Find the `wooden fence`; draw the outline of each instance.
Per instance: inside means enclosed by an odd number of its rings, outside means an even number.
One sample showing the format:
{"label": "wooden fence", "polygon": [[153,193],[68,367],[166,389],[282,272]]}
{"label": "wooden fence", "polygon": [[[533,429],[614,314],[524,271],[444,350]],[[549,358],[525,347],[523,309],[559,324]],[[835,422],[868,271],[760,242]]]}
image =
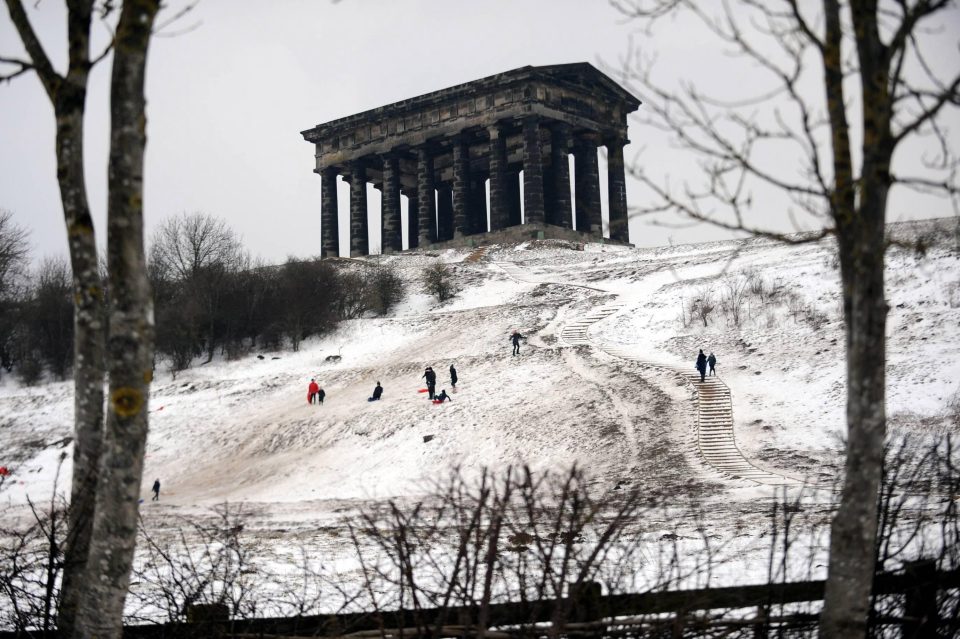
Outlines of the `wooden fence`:
{"label": "wooden fence", "polygon": [[[231,620],[222,617],[228,612],[223,606],[199,607],[190,623],[126,626],[124,636],[135,639],[210,638],[235,639],[311,637],[408,638],[476,637],[481,627],[486,638],[501,639],[548,637],[676,637],[710,635],[765,637],[776,629],[789,629],[792,637],[806,632],[815,637],[817,615],[808,612],[770,617],[770,610],[781,605],[821,601],[824,593],[824,580],[602,596],[599,583],[587,583],[571,589],[569,598],[492,604],[487,607],[470,606],[295,617]],[[939,619],[938,593],[951,592],[960,598],[960,570],[937,571],[932,562],[919,562],[900,573],[878,573],[874,583],[875,596],[903,595],[902,616],[872,619],[873,624],[900,628],[899,636],[923,638],[959,636],[960,622],[956,617]],[[42,636],[38,634],[0,633],[0,639]],[[715,611],[737,611],[733,614],[719,614]]]}

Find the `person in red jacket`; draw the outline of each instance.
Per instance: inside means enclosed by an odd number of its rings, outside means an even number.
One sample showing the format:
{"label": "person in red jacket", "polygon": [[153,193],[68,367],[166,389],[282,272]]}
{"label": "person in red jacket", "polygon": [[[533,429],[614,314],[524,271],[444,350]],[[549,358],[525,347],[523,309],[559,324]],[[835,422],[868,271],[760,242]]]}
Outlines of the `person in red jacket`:
{"label": "person in red jacket", "polygon": [[311,379],[308,389],[308,403],[313,405],[315,397],[317,398],[319,390],[319,385],[315,381],[315,379]]}

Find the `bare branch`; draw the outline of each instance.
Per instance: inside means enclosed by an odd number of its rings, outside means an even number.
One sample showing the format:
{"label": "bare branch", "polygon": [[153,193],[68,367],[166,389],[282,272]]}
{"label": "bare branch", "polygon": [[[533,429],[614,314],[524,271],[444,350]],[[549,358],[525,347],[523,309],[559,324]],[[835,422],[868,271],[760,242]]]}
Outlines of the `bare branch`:
{"label": "bare branch", "polygon": [[31,65],[36,71],[48,95],[54,102],[60,83],[64,80],[54,69],[36,33],[33,28],[20,0],[5,0],[12,21],[31,60]]}

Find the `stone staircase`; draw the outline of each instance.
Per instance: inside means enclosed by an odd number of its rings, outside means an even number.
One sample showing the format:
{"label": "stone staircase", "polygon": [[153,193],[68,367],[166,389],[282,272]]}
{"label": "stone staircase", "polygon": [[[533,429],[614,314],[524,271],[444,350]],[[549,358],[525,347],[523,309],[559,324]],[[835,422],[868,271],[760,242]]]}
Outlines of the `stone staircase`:
{"label": "stone staircase", "polygon": [[[590,326],[622,310],[626,304],[618,299],[596,307],[584,315],[567,321],[560,330],[560,340],[571,345],[586,345],[603,351],[615,357],[632,361],[661,370],[676,377],[693,390],[696,414],[691,444],[697,456],[716,471],[729,478],[747,480],[758,484],[775,486],[800,484],[797,479],[760,468],[747,459],[736,444],[733,426],[732,399],[729,387],[717,377],[709,377],[701,384],[699,374],[691,366],[689,370],[638,357],[628,347],[608,347],[593,343],[589,335]],[[547,283],[530,277],[520,267],[510,262],[494,262],[510,277],[518,281],[532,283]],[[571,282],[548,282],[553,284],[590,289],[609,294],[609,291]]]}
{"label": "stone staircase", "polygon": [[483,259],[487,251],[488,247],[484,246],[474,249],[465,259],[464,257],[464,262],[473,263],[477,262]]}
{"label": "stone staircase", "polygon": [[620,311],[624,306],[623,302],[616,301],[595,308],[585,315],[569,321],[561,328],[560,337],[564,342],[573,345],[589,345],[613,356],[656,368],[675,376],[694,390],[696,418],[693,428],[692,444],[698,457],[718,472],[732,479],[741,479],[764,485],[796,485],[797,480],[778,473],[765,470],[751,463],[742,453],[736,444],[733,427],[732,399],[729,387],[717,377],[707,377],[705,382],[701,383],[699,373],[694,370],[686,370],[639,357],[625,347],[606,347],[594,344],[589,337],[589,328],[595,323]]}

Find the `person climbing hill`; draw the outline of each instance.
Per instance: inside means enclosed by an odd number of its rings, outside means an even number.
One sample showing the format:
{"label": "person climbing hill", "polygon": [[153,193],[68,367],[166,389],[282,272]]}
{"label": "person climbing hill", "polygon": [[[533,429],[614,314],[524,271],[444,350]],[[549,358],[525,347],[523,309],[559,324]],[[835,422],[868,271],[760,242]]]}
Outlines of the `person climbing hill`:
{"label": "person climbing hill", "polygon": [[701,379],[701,383],[705,381],[706,370],[707,366],[707,358],[702,349],[700,349],[697,359],[695,364],[696,368],[700,374]]}
{"label": "person climbing hill", "polygon": [[709,375],[716,376],[715,366],[716,367],[717,360],[713,352],[711,352],[707,359],[707,362],[709,366]]}
{"label": "person climbing hill", "polygon": [[513,356],[519,354],[520,350],[520,339],[527,339],[518,332],[515,329],[509,339],[512,341],[513,347]]}
{"label": "person climbing hill", "polygon": [[151,501],[159,501],[159,496],[161,485],[159,479],[156,479],[151,489],[154,494]]}
{"label": "person climbing hill", "polygon": [[317,394],[320,390],[319,386],[316,382],[315,379],[311,379],[308,388],[308,404],[313,404]]}
{"label": "person climbing hill", "polygon": [[456,389],[456,384],[458,380],[458,375],[456,370],[453,364],[451,364],[449,369],[452,388]]}

